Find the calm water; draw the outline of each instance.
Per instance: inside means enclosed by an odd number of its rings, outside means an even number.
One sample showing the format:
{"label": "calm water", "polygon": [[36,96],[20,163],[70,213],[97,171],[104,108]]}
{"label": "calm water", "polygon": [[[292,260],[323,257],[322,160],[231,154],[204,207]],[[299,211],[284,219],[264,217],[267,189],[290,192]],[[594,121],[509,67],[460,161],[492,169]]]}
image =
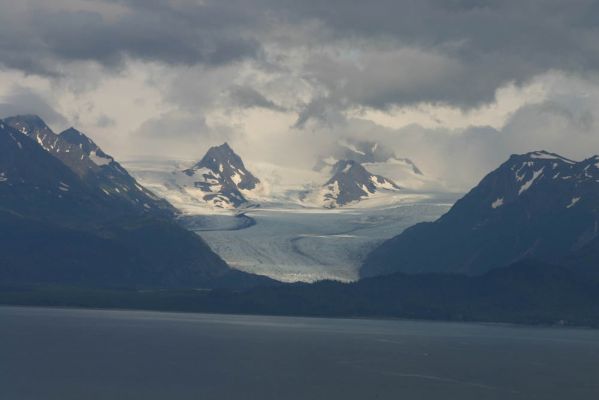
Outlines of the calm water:
{"label": "calm water", "polygon": [[348,320],[209,315],[146,312],[72,310],[0,307],[0,399],[20,399],[316,399],[598,399],[599,395],[599,331],[403,321]]}

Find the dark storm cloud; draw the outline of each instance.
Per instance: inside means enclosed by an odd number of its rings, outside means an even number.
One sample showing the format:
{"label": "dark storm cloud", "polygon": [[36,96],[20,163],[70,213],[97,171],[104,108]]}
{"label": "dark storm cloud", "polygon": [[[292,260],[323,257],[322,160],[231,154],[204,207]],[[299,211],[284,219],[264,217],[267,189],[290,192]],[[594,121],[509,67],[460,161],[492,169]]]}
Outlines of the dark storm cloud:
{"label": "dark storm cloud", "polygon": [[56,74],[61,69],[55,65],[65,61],[91,60],[110,67],[120,65],[124,57],[173,64],[193,65],[197,64],[220,65],[251,57],[257,57],[260,51],[260,44],[244,31],[250,21],[243,14],[216,3],[203,6],[169,6],[167,2],[122,2],[127,8],[117,15],[108,18],[100,12],[78,9],[71,5],[53,7],[38,1],[29,2],[30,6],[21,7],[17,12],[1,12],[12,7],[8,2],[0,1],[0,62],[6,66],[37,74]]}
{"label": "dark storm cloud", "polygon": [[333,37],[372,37],[397,39],[403,44],[423,48],[435,48],[460,57],[462,61],[475,62],[486,56],[517,58],[533,68],[550,68],[558,65],[575,69],[598,68],[599,60],[596,29],[599,25],[599,3],[595,0],[515,0],[496,1],[474,0],[393,0],[359,1],[332,0],[325,2],[314,0],[297,1],[273,0],[273,4],[285,3],[288,17],[314,18],[323,21]]}
{"label": "dark storm cloud", "polygon": [[[599,1],[468,1],[426,0],[402,1],[380,0],[376,2],[350,2],[335,0],[324,2],[307,0],[287,3],[289,17],[300,15],[321,21],[330,40],[366,42],[362,49],[367,55],[361,62],[355,63],[339,58],[316,57],[310,62],[308,72],[329,89],[333,96],[356,104],[379,108],[424,102],[449,104],[463,108],[469,108],[493,101],[496,89],[508,83],[524,84],[536,76],[552,70],[559,70],[583,75],[596,74],[599,68]],[[413,50],[395,55],[388,48],[408,48]]]}
{"label": "dark storm cloud", "polygon": [[[305,78],[328,93],[317,100],[335,105],[360,105],[382,109],[392,106],[423,102],[448,104],[466,109],[493,101],[496,89],[508,83],[522,84],[547,71],[557,70],[584,75],[595,74],[599,68],[599,0],[511,0],[501,1],[479,0],[327,0],[260,0],[152,1],[130,0],[98,1],[90,4],[116,4],[124,10],[109,18],[99,12],[78,9],[72,5],[51,5],[47,2],[33,1],[17,14],[3,11],[12,7],[8,1],[0,0],[0,63],[32,73],[43,74],[59,73],[62,61],[93,60],[107,66],[120,65],[125,57],[176,65],[201,65],[216,66],[253,58],[266,69],[265,52],[274,45],[282,52],[295,50],[306,53]],[[314,112],[321,112],[322,107],[313,107]],[[307,108],[302,119],[309,119]]]}

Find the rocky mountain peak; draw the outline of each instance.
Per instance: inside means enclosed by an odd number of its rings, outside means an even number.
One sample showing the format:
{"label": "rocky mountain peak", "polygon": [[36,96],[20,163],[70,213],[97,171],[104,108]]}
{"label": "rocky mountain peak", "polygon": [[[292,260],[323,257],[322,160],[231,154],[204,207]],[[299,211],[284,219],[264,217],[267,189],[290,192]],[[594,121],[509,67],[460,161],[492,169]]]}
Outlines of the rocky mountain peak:
{"label": "rocky mountain peak", "polygon": [[19,115],[6,118],[4,120],[7,125],[11,126],[16,129],[20,132],[26,134],[36,131],[49,130],[48,126],[45,123],[39,116],[32,114],[25,114],[23,115]]}
{"label": "rocky mountain peak", "polygon": [[91,189],[96,191],[102,196],[106,196],[122,202],[125,206],[145,212],[164,214],[173,214],[176,210],[167,202],[158,198],[140,185],[130,176],[126,170],[109,155],[105,153],[88,137],[83,133],[74,128],[70,128],[58,134],[54,133],[40,117],[32,115],[25,115],[6,118],[4,122],[10,127],[27,136],[60,161],[83,180]]}
{"label": "rocky mountain peak", "polygon": [[84,152],[88,153],[95,150],[100,149],[91,139],[81,132],[74,128],[70,127],[64,131],[59,134],[60,138],[71,144],[79,146]]}
{"label": "rocky mountain peak", "polygon": [[188,169],[181,171],[190,178],[192,182],[182,183],[184,191],[189,185],[201,191],[203,200],[219,208],[235,208],[248,203],[247,194],[257,188],[260,182],[245,166],[240,156],[226,142],[218,146],[214,146],[209,149],[201,160]]}
{"label": "rocky mountain peak", "polygon": [[382,190],[393,191],[401,189],[395,183],[384,177],[370,173],[365,167],[358,162],[353,160],[340,160],[332,167],[332,177],[325,184],[319,193],[323,206],[329,208],[346,205],[369,197]]}

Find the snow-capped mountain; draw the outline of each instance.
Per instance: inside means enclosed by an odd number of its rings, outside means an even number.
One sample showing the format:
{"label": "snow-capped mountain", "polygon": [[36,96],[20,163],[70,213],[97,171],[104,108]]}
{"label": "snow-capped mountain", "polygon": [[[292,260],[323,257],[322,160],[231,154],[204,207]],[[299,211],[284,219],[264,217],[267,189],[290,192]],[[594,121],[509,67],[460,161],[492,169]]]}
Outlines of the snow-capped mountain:
{"label": "snow-capped mountain", "polygon": [[242,160],[227,143],[210,148],[202,159],[191,167],[181,172],[190,179],[180,181],[183,189],[193,196],[198,197],[202,200],[216,207],[223,208],[235,208],[248,204],[253,191],[259,190],[260,180],[247,170]]}
{"label": "snow-capped mountain", "polygon": [[370,145],[371,152],[376,160],[387,159],[387,162],[362,164],[354,160],[338,160],[331,167],[316,171],[312,168],[283,166],[260,161],[251,163],[247,166],[228,144],[211,147],[200,161],[156,159],[130,160],[127,166],[142,184],[169,201],[186,214],[203,214],[217,212],[232,212],[250,207],[275,208],[287,207],[296,208],[333,208],[351,203],[356,207],[365,208],[387,207],[413,199],[417,196],[426,197],[429,189],[439,187],[431,185],[425,187],[415,184],[407,187],[414,190],[398,191],[398,187],[407,188],[389,174],[399,171],[403,177],[402,181],[423,183],[428,179],[419,173],[415,173],[413,167],[396,158],[387,158],[384,150],[377,150],[377,144]]}
{"label": "snow-capped mountain", "polygon": [[162,214],[172,214],[175,210],[169,203],[159,198],[136,182],[122,166],[100,148],[87,136],[74,128],[70,128],[58,134],[54,133],[39,116],[29,115],[5,118],[4,123],[37,142],[41,147],[57,158],[68,167],[93,189],[99,191],[105,196],[109,196],[124,203],[129,206],[148,212]]}
{"label": "snow-capped mountain", "polygon": [[482,273],[494,268],[505,266],[520,259],[533,258],[555,263],[566,262],[580,252],[589,252],[588,247],[599,248],[599,156],[577,162],[543,150],[520,155],[514,155],[497,169],[489,174],[473,189],[453,206],[449,212],[433,223],[418,224],[382,245],[369,256],[362,270],[363,277],[400,271],[413,273],[434,271],[475,274]]}
{"label": "snow-capped mountain", "polygon": [[422,172],[413,161],[407,158],[403,158],[397,157],[393,151],[376,142],[370,141],[344,140],[338,142],[336,147],[331,154],[325,157],[320,157],[315,167],[316,170],[320,171],[327,167],[332,167],[340,160],[348,160],[355,161],[361,164],[378,163],[391,163],[397,165],[401,165],[415,174],[422,175]]}
{"label": "snow-capped mountain", "polygon": [[340,140],[328,154],[320,157],[314,167],[314,171],[330,172],[335,164],[340,160],[350,160],[358,162],[374,174],[384,176],[393,181],[404,189],[420,191],[442,191],[447,190],[444,184],[433,176],[424,174],[412,159],[397,156],[394,151],[380,143],[372,141],[344,140]]}
{"label": "snow-capped mountain", "polygon": [[366,170],[360,163],[352,160],[341,160],[334,165],[332,171],[332,176],[316,193],[317,198],[316,201],[326,208],[333,208],[350,204],[370,197],[381,191],[396,191],[400,188],[392,181],[379,175],[375,175]]}

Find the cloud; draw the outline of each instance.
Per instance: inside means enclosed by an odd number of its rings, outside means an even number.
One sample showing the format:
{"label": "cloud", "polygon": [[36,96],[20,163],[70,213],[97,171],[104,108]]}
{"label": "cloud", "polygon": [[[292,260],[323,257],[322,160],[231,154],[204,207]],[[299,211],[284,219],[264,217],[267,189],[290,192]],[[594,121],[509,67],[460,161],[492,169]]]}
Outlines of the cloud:
{"label": "cloud", "polygon": [[[206,146],[230,140],[240,145],[252,160],[312,166],[311,157],[324,153],[336,140],[348,137],[377,140],[393,148],[399,155],[411,158],[426,172],[441,177],[454,188],[465,189],[509,155],[543,147],[577,159],[599,151],[596,111],[599,107],[599,3],[594,0],[529,0],[517,1],[465,0],[331,0],[326,2],[313,0],[96,0],[14,1],[0,0],[0,93],[4,93],[0,113],[36,112],[55,125],[75,124],[90,134],[100,132],[103,145],[116,156],[138,153],[196,157]],[[288,149],[295,150],[291,162]]]}
{"label": "cloud", "polygon": [[438,178],[449,190],[466,191],[478,182],[482,177],[505,161],[512,154],[518,154],[538,150],[545,150],[558,153],[570,158],[581,160],[599,153],[599,139],[596,108],[574,108],[571,104],[548,101],[521,107],[508,119],[503,127],[498,129],[487,126],[472,126],[466,129],[426,128],[419,125],[412,125],[397,129],[386,128],[369,121],[355,119],[348,122],[347,126],[339,135],[361,139],[376,140],[394,149],[398,155],[410,158],[430,176]]}
{"label": "cloud", "polygon": [[67,119],[53,108],[43,97],[30,89],[22,86],[14,85],[6,95],[0,98],[0,118],[4,118],[9,116],[27,114],[35,114],[40,116],[49,124],[63,127],[67,125]]}
{"label": "cloud", "polygon": [[[97,9],[81,8],[79,2],[57,2],[54,6],[42,0],[33,0],[13,9],[13,2],[3,1],[0,7],[0,62],[8,67],[20,69],[28,73],[55,75],[64,74],[62,64],[80,61],[93,61],[110,68],[119,67],[129,58],[172,65],[193,65],[202,64],[216,66],[233,62],[249,57],[258,57],[261,45],[243,30],[249,21],[243,13],[218,2],[210,2],[204,5],[195,5],[185,2],[120,2],[124,11],[109,18]],[[97,1],[100,6],[110,1]]]}
{"label": "cloud", "polygon": [[442,103],[468,109],[493,101],[497,89],[512,82],[522,84],[547,71],[558,70],[583,75],[596,74],[599,68],[599,33],[596,22],[599,15],[599,3],[591,0],[574,0],[566,3],[558,0],[495,1],[479,0],[403,0],[349,1],[231,0],[179,1],[100,0],[93,2],[32,0],[17,6],[7,0],[0,0],[0,64],[30,73],[56,75],[66,75],[65,64],[91,60],[108,68],[121,67],[129,59],[173,65],[217,67],[254,59],[265,70],[284,70],[290,57],[300,53],[304,60],[294,72],[327,90],[331,104],[347,104],[384,109],[396,104]]}
{"label": "cloud", "polygon": [[236,85],[230,88],[229,94],[233,103],[243,108],[253,108],[255,107],[268,109],[276,111],[287,111],[283,107],[266,98],[265,96],[252,87]]}
{"label": "cloud", "polygon": [[[350,102],[383,109],[391,104],[403,104],[423,102],[452,104],[462,108],[470,108],[493,101],[497,89],[512,82],[522,84],[547,71],[559,70],[582,75],[596,75],[599,68],[599,33],[596,22],[599,15],[599,2],[588,0],[577,0],[570,2],[536,0],[495,2],[491,1],[380,0],[372,2],[335,0],[326,2],[309,0],[277,2],[279,11],[298,24],[310,20],[320,21],[319,44],[310,48],[308,71],[321,83]],[[328,49],[328,57],[324,57],[315,49]]]}
{"label": "cloud", "polygon": [[104,114],[102,114],[97,118],[96,122],[96,126],[100,127],[101,128],[106,128],[115,126],[116,124],[115,120],[111,118]]}
{"label": "cloud", "polygon": [[175,159],[194,159],[200,157],[210,146],[232,140],[238,134],[235,130],[227,126],[209,124],[206,120],[205,116],[199,113],[195,114],[177,111],[173,111],[147,120],[134,132],[130,139],[129,145],[133,150],[129,154],[140,156],[152,155]]}
{"label": "cloud", "polygon": [[340,110],[343,108],[337,100],[326,97],[318,97],[306,104],[301,106],[296,122],[294,123],[292,127],[298,129],[305,129],[311,122],[317,125],[324,125],[330,127],[337,125],[344,125],[348,122]]}

